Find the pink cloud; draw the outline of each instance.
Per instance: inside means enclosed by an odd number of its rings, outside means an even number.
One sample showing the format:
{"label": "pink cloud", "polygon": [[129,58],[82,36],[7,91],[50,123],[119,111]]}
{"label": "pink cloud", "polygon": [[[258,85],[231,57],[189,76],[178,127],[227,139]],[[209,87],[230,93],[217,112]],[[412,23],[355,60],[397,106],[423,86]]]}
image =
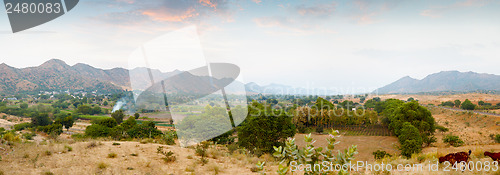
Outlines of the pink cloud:
{"label": "pink cloud", "polygon": [[177,22],[181,22],[199,15],[194,8],[190,8],[184,11],[173,13],[168,10],[169,9],[159,8],[160,9],[155,9],[143,10],[142,14],[147,16],[156,21],[160,21]]}
{"label": "pink cloud", "polygon": [[254,2],[258,4],[262,2],[262,0],[251,0]]}
{"label": "pink cloud", "polygon": [[448,11],[457,9],[461,8],[474,7],[480,7],[485,5],[492,1],[489,0],[466,0],[458,2],[445,6],[440,6],[432,7],[429,9],[424,10],[419,14],[423,16],[435,18],[443,16],[442,15],[442,14]]}

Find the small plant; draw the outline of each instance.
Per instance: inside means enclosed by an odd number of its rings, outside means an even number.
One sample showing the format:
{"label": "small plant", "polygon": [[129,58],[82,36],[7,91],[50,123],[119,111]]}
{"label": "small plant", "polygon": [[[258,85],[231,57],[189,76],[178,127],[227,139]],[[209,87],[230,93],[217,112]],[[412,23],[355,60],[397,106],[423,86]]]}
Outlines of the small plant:
{"label": "small plant", "polygon": [[92,148],[97,147],[97,143],[94,141],[92,141],[92,143],[91,141],[87,147],[88,148]]}
{"label": "small plant", "polygon": [[166,163],[173,162],[176,160],[176,156],[172,155],[175,154],[171,151],[166,152],[162,150],[165,148],[163,146],[159,146],[157,149],[157,153],[164,155],[164,157],[162,158]]}
{"label": "small plant", "polygon": [[116,158],[117,156],[117,154],[115,153],[109,153],[108,156],[108,158]]}
{"label": "small plant", "polygon": [[465,125],[468,127],[470,127],[470,123],[469,122],[465,122]]}
{"label": "small plant", "polygon": [[23,134],[22,134],[25,139],[28,140],[33,140],[33,137],[37,135],[34,133],[25,133]]}
{"label": "small plant", "polygon": [[47,150],[43,153],[47,156],[53,155],[52,154],[52,152],[48,150]]}
{"label": "small plant", "polygon": [[106,169],[109,165],[103,162],[99,162],[101,163],[98,163],[97,167],[100,169]]}
{"label": "small plant", "polygon": [[114,142],[113,141],[112,145],[122,145],[120,143]]}
{"label": "small plant", "polygon": [[393,156],[385,151],[378,150],[372,153],[373,154],[375,159],[378,160],[382,159],[386,157],[391,157]]}
{"label": "small plant", "polygon": [[127,170],[134,170],[134,168],[132,167],[127,167]]}
{"label": "small plant", "polygon": [[71,152],[73,149],[71,146],[65,145],[64,148],[66,151]]}
{"label": "small plant", "polygon": [[230,154],[233,154],[237,149],[238,151],[239,146],[235,143],[233,143],[228,145],[227,144],[227,148]]}
{"label": "small plant", "polygon": [[29,154],[25,153],[27,154],[24,154],[23,158],[29,158]]}
{"label": "small plant", "polygon": [[449,129],[443,126],[439,125],[437,125],[436,128],[437,129],[441,132],[445,132],[449,131]]}
{"label": "small plant", "polygon": [[207,150],[209,146],[209,143],[207,142],[202,142],[196,146],[195,151],[196,155],[201,157],[200,159],[200,163],[201,161],[202,165],[205,165],[207,162],[208,164],[208,159],[206,158],[207,156]]}
{"label": "small plant", "polygon": [[129,155],[133,156],[137,156],[139,155],[135,153],[133,153]]}
{"label": "small plant", "polygon": [[491,134],[490,136],[496,143],[500,143],[500,134],[495,134],[497,135]]}
{"label": "small plant", "polygon": [[447,135],[443,138],[443,142],[455,147],[458,147],[464,144],[464,140],[463,142],[458,136],[451,135]]}
{"label": "small plant", "polygon": [[323,133],[323,127],[322,126],[318,126],[315,128],[317,133]]}
{"label": "small plant", "polygon": [[47,171],[42,174],[47,175],[53,175],[55,174],[49,171]]}

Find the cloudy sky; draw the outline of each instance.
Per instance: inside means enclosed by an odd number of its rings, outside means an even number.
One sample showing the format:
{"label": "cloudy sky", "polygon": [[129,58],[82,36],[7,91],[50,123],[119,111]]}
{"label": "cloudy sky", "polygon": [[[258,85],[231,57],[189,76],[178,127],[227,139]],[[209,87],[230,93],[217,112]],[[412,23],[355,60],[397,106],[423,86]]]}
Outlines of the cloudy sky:
{"label": "cloudy sky", "polygon": [[241,67],[245,82],[264,84],[276,83],[302,87],[318,87],[348,91],[370,91],[408,75],[420,79],[429,74],[447,70],[470,71],[500,75],[500,1],[474,0],[444,1],[381,1],[361,0],[343,1],[319,0],[315,1],[305,0],[290,1],[280,0],[160,0],[150,1],[128,0],[82,0],[73,10],[58,19],[29,30],[13,34],[4,8],[0,8],[0,61],[15,67],[37,66],[50,59],[58,58],[71,65],[81,62],[101,68],[129,67],[128,59],[133,51],[144,43],[170,32],[192,26],[196,27],[204,57],[211,61],[224,61],[236,63]]}

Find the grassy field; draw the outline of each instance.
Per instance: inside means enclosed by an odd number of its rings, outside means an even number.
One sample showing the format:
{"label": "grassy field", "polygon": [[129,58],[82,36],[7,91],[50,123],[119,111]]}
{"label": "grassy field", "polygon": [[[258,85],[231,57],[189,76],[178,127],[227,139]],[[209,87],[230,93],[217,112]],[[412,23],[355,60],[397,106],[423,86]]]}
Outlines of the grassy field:
{"label": "grassy field", "polygon": [[95,115],[81,115],[78,117],[85,119],[93,120],[96,119],[100,119],[109,118],[109,116]]}

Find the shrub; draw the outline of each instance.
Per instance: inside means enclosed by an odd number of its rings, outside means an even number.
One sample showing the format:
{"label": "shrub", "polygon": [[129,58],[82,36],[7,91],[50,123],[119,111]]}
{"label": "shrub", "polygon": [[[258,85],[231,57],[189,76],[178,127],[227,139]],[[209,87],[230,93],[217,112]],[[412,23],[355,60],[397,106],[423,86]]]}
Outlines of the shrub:
{"label": "shrub", "polygon": [[7,132],[7,133],[3,135],[2,139],[9,142],[18,142],[22,140],[20,138],[19,135],[15,135],[15,134],[11,132]]}
{"label": "shrub", "polygon": [[32,140],[35,135],[36,137],[36,134],[34,133],[28,132],[30,133],[25,133],[24,132],[23,137],[28,140]]}
{"label": "shrub", "polygon": [[105,164],[107,163],[101,162],[99,163],[98,163],[97,167],[100,169],[105,169],[110,165]]}
{"label": "shrub", "polygon": [[14,125],[14,130],[19,131],[32,127],[32,124],[27,122],[23,123],[22,123]]}
{"label": "shrub", "polygon": [[378,150],[372,153],[373,154],[375,159],[377,160],[382,159],[386,157],[392,157],[392,155],[391,155],[385,151]]}
{"label": "shrub", "polygon": [[476,105],[472,104],[473,103],[469,100],[467,99],[461,104],[461,108],[465,110],[474,110],[476,107]]}
{"label": "shrub", "polygon": [[98,137],[106,137],[110,135],[111,129],[111,128],[101,125],[97,124],[93,124],[89,126],[88,125],[85,131],[85,135],[95,138]]}
{"label": "shrub", "polygon": [[401,151],[401,155],[402,155],[408,158],[411,158],[411,155],[415,153],[420,153],[422,149],[423,140],[419,132],[419,130],[408,122],[405,122],[402,128],[398,137],[398,139],[401,145],[400,149]]}
{"label": "shrub", "polygon": [[126,131],[129,136],[133,138],[152,138],[163,135],[162,134],[162,132],[156,128],[155,124],[154,122],[146,121],[141,124],[137,125]]}
{"label": "shrub", "polygon": [[112,145],[122,145],[120,143],[114,142],[113,141]]}
{"label": "shrub", "polygon": [[318,126],[315,128],[317,133],[323,133],[323,127],[322,126]]}
{"label": "shrub", "polygon": [[116,158],[117,156],[117,154],[115,153],[109,153],[108,156],[108,158]]}
{"label": "shrub", "polygon": [[63,133],[63,126],[59,123],[53,123],[53,124],[45,126],[38,126],[36,130],[44,132],[52,136],[57,136]]}
{"label": "shrub", "polygon": [[445,127],[440,125],[436,125],[436,129],[437,129],[442,132],[446,132],[450,130],[449,129]]}
{"label": "shrub", "polygon": [[71,152],[73,149],[71,146],[65,145],[64,148],[66,151]]}
{"label": "shrub", "polygon": [[112,113],[111,116],[111,117],[115,119],[118,124],[121,124],[123,121],[124,115],[124,111],[120,109],[121,110],[118,110]]}
{"label": "shrub", "polygon": [[492,137],[495,141],[496,143],[500,143],[500,134],[496,134],[493,138],[493,135]]}
{"label": "shrub", "polygon": [[95,125],[100,125],[105,126],[109,128],[113,128],[113,127],[117,126],[117,121],[113,118],[105,118],[103,119],[96,119],[92,121],[92,124]]}
{"label": "shrub", "polygon": [[231,130],[223,134],[218,136],[211,139],[209,140],[212,141],[215,143],[220,144],[229,144],[233,143],[235,139],[232,135],[234,132],[234,130]]}
{"label": "shrub", "polygon": [[458,147],[464,144],[464,142],[457,136],[451,135],[447,135],[443,138],[443,142],[455,147]]}
{"label": "shrub", "polygon": [[[315,148],[313,144],[315,141],[311,136],[311,134],[305,136],[304,139],[305,143],[305,147],[299,148],[295,143],[295,138],[289,138],[286,140],[285,147],[280,146],[278,147],[274,147],[274,151],[273,156],[279,159],[281,162],[278,168],[277,174],[285,174],[289,171],[292,160],[293,161],[298,164],[301,164],[306,166],[316,167],[312,169],[304,168],[305,174],[320,174],[319,170],[323,170],[325,165],[322,162],[327,161],[331,163],[334,167],[341,166],[339,167],[345,166],[349,163],[354,159],[354,155],[357,154],[357,146],[353,145],[350,147],[342,151],[338,151],[338,153],[336,156],[335,145],[339,143],[335,139],[341,136],[338,135],[338,131],[330,131],[330,136],[327,140],[328,144],[326,148],[321,147]],[[258,170],[264,170],[264,162],[260,162]],[[338,174],[343,174],[348,172],[342,171]],[[320,165],[318,170],[315,165]],[[326,165],[327,166],[333,166],[331,165]]]}
{"label": "shrub", "polygon": [[176,144],[175,141],[176,137],[177,139],[177,135],[175,131],[172,131],[168,130],[170,131],[165,131],[163,135],[161,137],[161,141],[165,144],[170,145],[174,145]]}
{"label": "shrub", "polygon": [[207,162],[208,164],[208,159],[206,158],[207,156],[207,150],[209,146],[209,143],[207,142],[202,142],[196,146],[195,151],[196,155],[201,157],[200,159],[200,163],[201,161],[202,165],[205,165]]}
{"label": "shrub", "polygon": [[[250,113],[252,114],[247,117],[245,122],[242,123],[238,129],[238,143],[243,147],[257,154],[262,153],[273,153],[273,146],[284,146],[286,138],[291,137],[295,135],[296,128],[292,122],[292,118],[286,115],[284,111],[275,111],[271,112],[257,111],[252,111],[251,109]],[[259,110],[264,110],[262,109],[256,109]]]}
{"label": "shrub", "polygon": [[163,150],[164,147],[160,146],[157,149],[157,153],[161,154],[165,157],[162,158],[166,163],[173,162],[176,160],[176,156],[173,156],[174,153],[171,151],[166,152],[164,151]]}

